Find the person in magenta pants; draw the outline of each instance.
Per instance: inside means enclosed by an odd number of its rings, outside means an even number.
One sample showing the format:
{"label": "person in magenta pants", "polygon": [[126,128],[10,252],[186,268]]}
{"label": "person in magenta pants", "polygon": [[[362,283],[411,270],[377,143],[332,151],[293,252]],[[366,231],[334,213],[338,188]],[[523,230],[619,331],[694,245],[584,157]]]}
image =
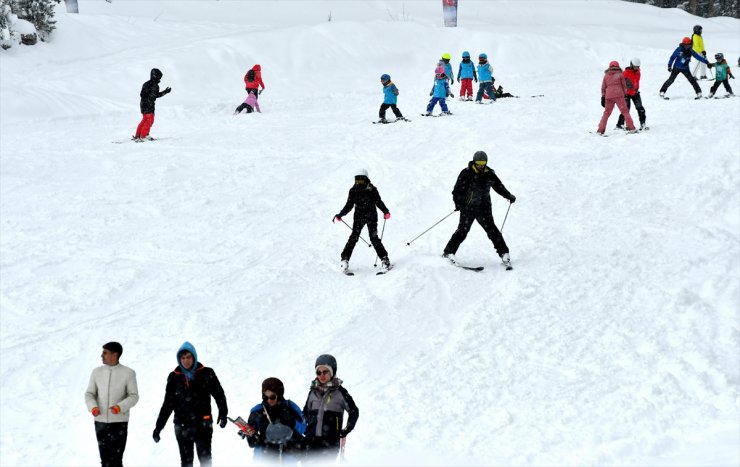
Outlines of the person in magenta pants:
{"label": "person in magenta pants", "polygon": [[601,103],[604,109],[598,128],[597,133],[603,135],[605,131],[607,123],[615,104],[626,121],[626,128],[628,132],[635,132],[636,130],[625,101],[625,97],[627,90],[626,82],[619,64],[617,61],[611,61],[602,81],[601,92]]}

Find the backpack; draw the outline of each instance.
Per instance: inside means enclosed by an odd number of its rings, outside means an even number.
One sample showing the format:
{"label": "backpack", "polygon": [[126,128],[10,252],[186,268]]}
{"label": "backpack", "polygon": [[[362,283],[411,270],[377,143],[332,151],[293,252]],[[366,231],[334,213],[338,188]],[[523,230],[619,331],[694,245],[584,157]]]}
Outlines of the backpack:
{"label": "backpack", "polygon": [[247,72],[246,77],[247,81],[250,82],[254,82],[255,80],[256,74],[255,70],[251,69]]}

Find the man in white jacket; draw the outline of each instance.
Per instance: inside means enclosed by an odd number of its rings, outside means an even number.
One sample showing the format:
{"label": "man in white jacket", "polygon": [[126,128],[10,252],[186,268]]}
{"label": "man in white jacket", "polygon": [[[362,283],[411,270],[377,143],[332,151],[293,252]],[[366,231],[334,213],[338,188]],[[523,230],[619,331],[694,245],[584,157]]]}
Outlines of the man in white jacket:
{"label": "man in white jacket", "polygon": [[94,369],[91,375],[85,397],[87,408],[94,418],[96,435],[101,459],[101,466],[106,467],[122,467],[122,460],[127,438],[127,429],[130,409],[138,402],[139,397],[135,372],[131,369],[118,363],[122,352],[122,345],[117,342],[110,342],[103,345],[103,351],[101,355],[103,365]]}

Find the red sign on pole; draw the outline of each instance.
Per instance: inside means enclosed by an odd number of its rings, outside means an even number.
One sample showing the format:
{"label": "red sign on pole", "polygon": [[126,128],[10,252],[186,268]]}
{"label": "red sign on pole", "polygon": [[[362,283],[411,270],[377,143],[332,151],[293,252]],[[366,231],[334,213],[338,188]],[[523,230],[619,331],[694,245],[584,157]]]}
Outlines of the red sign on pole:
{"label": "red sign on pole", "polygon": [[443,6],[443,11],[444,25],[447,27],[457,27],[457,16],[458,0],[442,0]]}

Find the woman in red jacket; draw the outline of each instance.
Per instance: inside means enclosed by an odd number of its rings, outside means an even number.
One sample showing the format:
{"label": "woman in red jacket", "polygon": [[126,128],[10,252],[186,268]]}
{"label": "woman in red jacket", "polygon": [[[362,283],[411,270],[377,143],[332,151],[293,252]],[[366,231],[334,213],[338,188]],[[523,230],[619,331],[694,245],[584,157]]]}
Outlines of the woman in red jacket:
{"label": "woman in red jacket", "polygon": [[[627,90],[625,99],[628,111],[630,110],[630,101],[634,102],[635,107],[638,113],[640,125],[640,130],[648,129],[645,124],[646,120],[646,113],[641,101],[639,86],[641,73],[640,72],[640,62],[639,58],[633,58],[630,63],[630,67],[626,67],[623,74],[626,82]],[[625,118],[620,114],[617,124],[617,129],[624,129]]]}
{"label": "woman in red jacket", "polygon": [[608,119],[615,105],[626,120],[627,128],[628,132],[636,132],[633,121],[630,116],[625,101],[625,97],[627,90],[626,82],[621,69],[617,61],[611,61],[602,81],[601,92],[601,102],[604,107],[604,111],[598,127],[597,134],[604,135],[605,130]]}
{"label": "woman in red jacket", "polygon": [[[255,94],[257,96],[266,88],[262,80],[261,73],[261,67],[259,64],[255,64],[245,75],[244,80],[247,92]],[[261,86],[261,90],[257,89]]]}

